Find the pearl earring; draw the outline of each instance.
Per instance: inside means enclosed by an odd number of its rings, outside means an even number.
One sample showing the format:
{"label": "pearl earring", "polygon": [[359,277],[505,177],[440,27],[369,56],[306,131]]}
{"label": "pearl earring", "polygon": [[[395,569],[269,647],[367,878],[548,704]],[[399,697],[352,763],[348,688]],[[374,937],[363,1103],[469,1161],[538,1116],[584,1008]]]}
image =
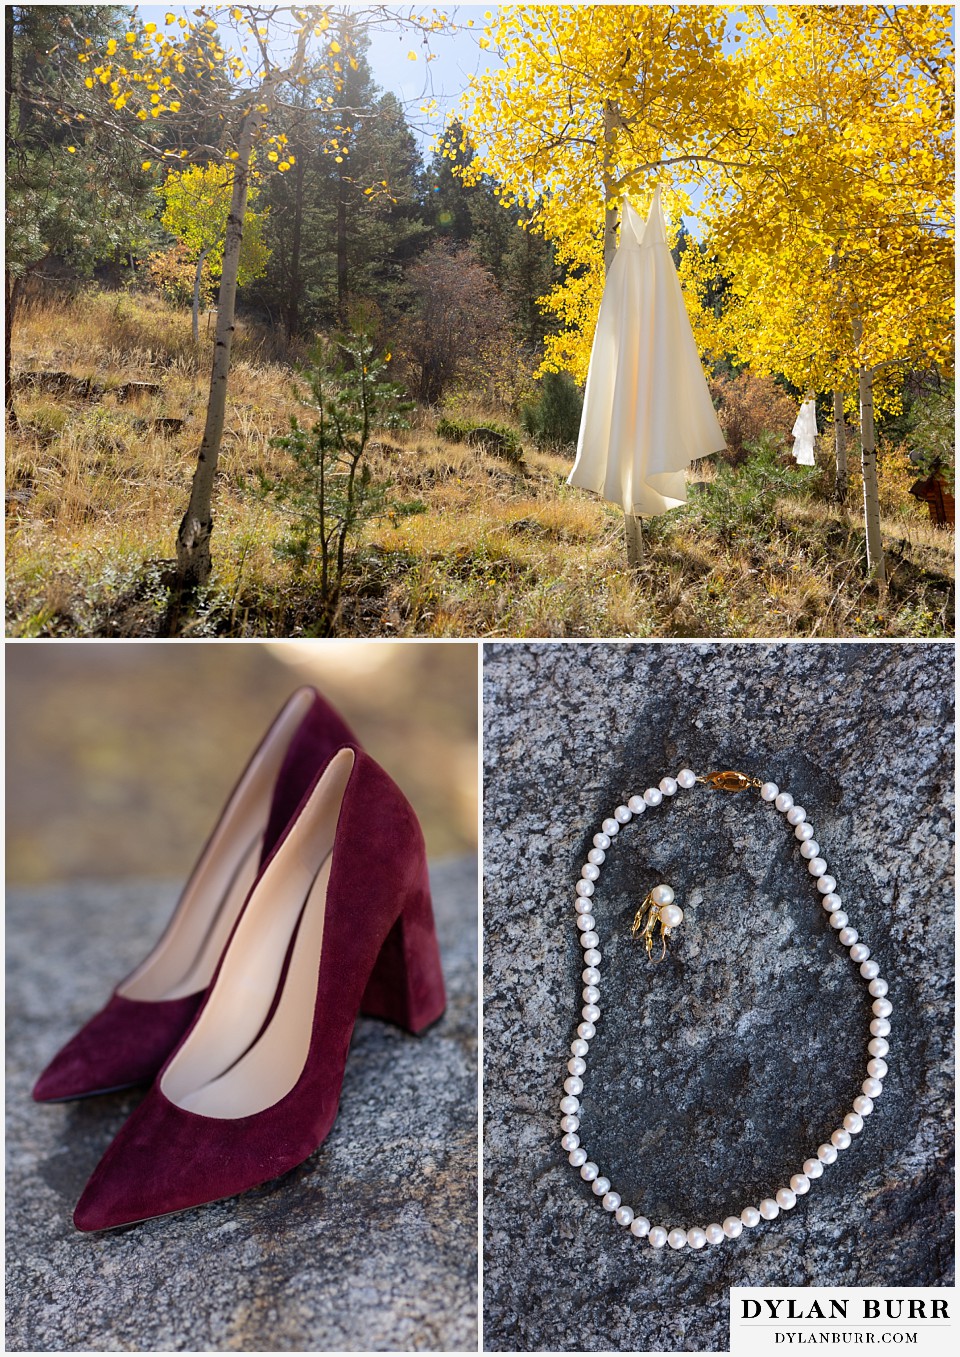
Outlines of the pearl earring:
{"label": "pearl earring", "polygon": [[[679,927],[684,917],[683,911],[675,902],[675,892],[668,884],[659,884],[648,893],[635,916],[631,931],[633,937],[642,932],[648,956],[652,962],[659,963],[666,957],[666,940],[675,928]],[[661,949],[660,956],[655,958],[653,954],[655,931],[659,925]]]}

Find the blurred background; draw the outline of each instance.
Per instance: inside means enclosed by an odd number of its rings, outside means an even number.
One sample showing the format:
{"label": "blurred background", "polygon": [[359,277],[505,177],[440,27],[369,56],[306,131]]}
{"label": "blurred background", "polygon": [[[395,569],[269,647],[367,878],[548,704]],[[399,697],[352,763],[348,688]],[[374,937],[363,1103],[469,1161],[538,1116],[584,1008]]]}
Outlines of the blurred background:
{"label": "blurred background", "polygon": [[279,708],[298,684],[313,683],[345,718],[367,750],[402,787],[421,819],[431,860],[477,852],[477,647],[471,643],[371,641],[145,642],[103,641],[11,644],[6,645],[7,879],[11,885],[32,885],[69,879],[182,878],[189,871],[238,775]]}

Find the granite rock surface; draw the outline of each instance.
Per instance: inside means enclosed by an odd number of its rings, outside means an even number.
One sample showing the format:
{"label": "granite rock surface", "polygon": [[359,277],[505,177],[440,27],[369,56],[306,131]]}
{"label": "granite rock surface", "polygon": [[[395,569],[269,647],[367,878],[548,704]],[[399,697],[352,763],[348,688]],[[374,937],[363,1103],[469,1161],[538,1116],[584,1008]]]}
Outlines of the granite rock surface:
{"label": "granite rock surface", "polygon": [[53,1053],[143,955],[166,923],[177,890],[151,883],[66,886],[14,892],[8,901],[7,1270],[7,1349],[15,1351],[179,1351],[476,1350],[476,864],[460,859],[439,864],[431,874],[449,1003],[444,1019],[419,1040],[372,1020],[359,1020],[347,1068],[338,1120],[323,1147],[291,1175],[238,1198],[100,1236],[81,1235],[72,1226],[72,1210],[87,1178],[140,1094],[118,1094],[65,1105],[39,1106],[30,1100],[31,1083]]}
{"label": "granite rock surface", "polygon": [[[953,1282],[952,1190],[953,646],[930,644],[551,644],[489,645],[485,665],[485,1201],[485,1346],[492,1350],[726,1351],[728,1288],[732,1285],[945,1285]],[[582,954],[574,921],[574,885],[600,823],[620,803],[686,765],[700,773],[733,767],[776,782],[806,808],[849,915],[888,978],[893,1009],[889,1076],[863,1131],[790,1213],[701,1252],[654,1250],[615,1223],[559,1148],[559,1101],[581,1005]],[[658,1224],[706,1227],[777,1191],[842,1121],[865,1074],[872,998],[830,925],[789,825],[753,792],[735,795],[697,785],[624,827],[607,855],[594,900],[602,956],[601,1011],[582,1094],[582,1143],[627,1203]],[[660,881],[673,885],[686,916],[661,967],[650,966],[629,928],[644,894]]]}

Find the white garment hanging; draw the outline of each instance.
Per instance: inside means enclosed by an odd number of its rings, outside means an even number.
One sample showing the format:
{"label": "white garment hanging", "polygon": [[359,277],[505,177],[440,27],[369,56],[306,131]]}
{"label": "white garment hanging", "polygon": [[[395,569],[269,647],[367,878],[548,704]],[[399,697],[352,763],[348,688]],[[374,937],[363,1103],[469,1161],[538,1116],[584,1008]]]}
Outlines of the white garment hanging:
{"label": "white garment hanging", "polygon": [[791,433],[795,440],[792,452],[798,465],[815,466],[814,443],[818,433],[816,418],[816,400],[807,400],[801,404],[798,416]]}
{"label": "white garment hanging", "polygon": [[658,514],[687,501],[685,471],[692,461],[723,449],[725,442],[709,393],[669,247],[657,187],[645,226],[628,202],[624,201],[619,246],[608,273],[593,343],[576,458],[567,483],[596,492],[633,515]]}

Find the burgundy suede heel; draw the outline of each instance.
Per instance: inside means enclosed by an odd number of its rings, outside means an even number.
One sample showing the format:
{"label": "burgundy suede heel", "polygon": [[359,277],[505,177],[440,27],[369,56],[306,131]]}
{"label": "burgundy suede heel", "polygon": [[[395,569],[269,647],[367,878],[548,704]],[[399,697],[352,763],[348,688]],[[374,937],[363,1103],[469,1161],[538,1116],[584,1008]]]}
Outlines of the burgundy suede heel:
{"label": "burgundy suede heel", "polygon": [[[33,1098],[42,1102],[68,1101],[151,1082],[185,1033],[197,1013],[219,957],[218,949],[207,964],[207,974],[197,961],[232,889],[234,910],[241,909],[248,890],[241,869],[224,873],[225,892],[218,902],[208,889],[204,900],[202,873],[215,876],[218,850],[224,856],[223,842],[229,839],[231,814],[238,819],[237,801],[259,775],[259,805],[252,789],[249,794],[247,874],[259,874],[297,807],[334,752],[345,746],[360,748],[347,724],[313,688],[300,688],[291,696],[258,746],[234,788],[192,872],[168,926],[155,948],[140,966],[117,987],[107,1004],[73,1036],[46,1067],[34,1087]],[[187,980],[187,992],[168,997],[137,992],[138,978],[173,941],[177,930],[189,931],[192,916],[207,910],[210,918],[195,920],[196,947],[180,944],[185,959],[181,969],[184,976],[194,975],[195,987]],[[234,920],[223,915],[220,920],[221,931],[228,936]]]}
{"label": "burgundy suede heel", "polygon": [[364,1015],[385,1020],[419,1036],[442,1015],[445,1005],[443,982],[425,865],[423,879],[384,940],[363,994],[361,1009]]}
{"label": "burgundy suede heel", "polygon": [[229,1197],[278,1177],[302,1162],[321,1144],[335,1121],[351,1035],[361,1006],[419,1032],[442,1016],[445,998],[431,907],[424,842],[414,811],[388,775],[366,754],[349,747],[334,755],[276,846],[248,900],[194,1023],[146,1096],[121,1129],[89,1181],[73,1216],[80,1231],[104,1230]]}

